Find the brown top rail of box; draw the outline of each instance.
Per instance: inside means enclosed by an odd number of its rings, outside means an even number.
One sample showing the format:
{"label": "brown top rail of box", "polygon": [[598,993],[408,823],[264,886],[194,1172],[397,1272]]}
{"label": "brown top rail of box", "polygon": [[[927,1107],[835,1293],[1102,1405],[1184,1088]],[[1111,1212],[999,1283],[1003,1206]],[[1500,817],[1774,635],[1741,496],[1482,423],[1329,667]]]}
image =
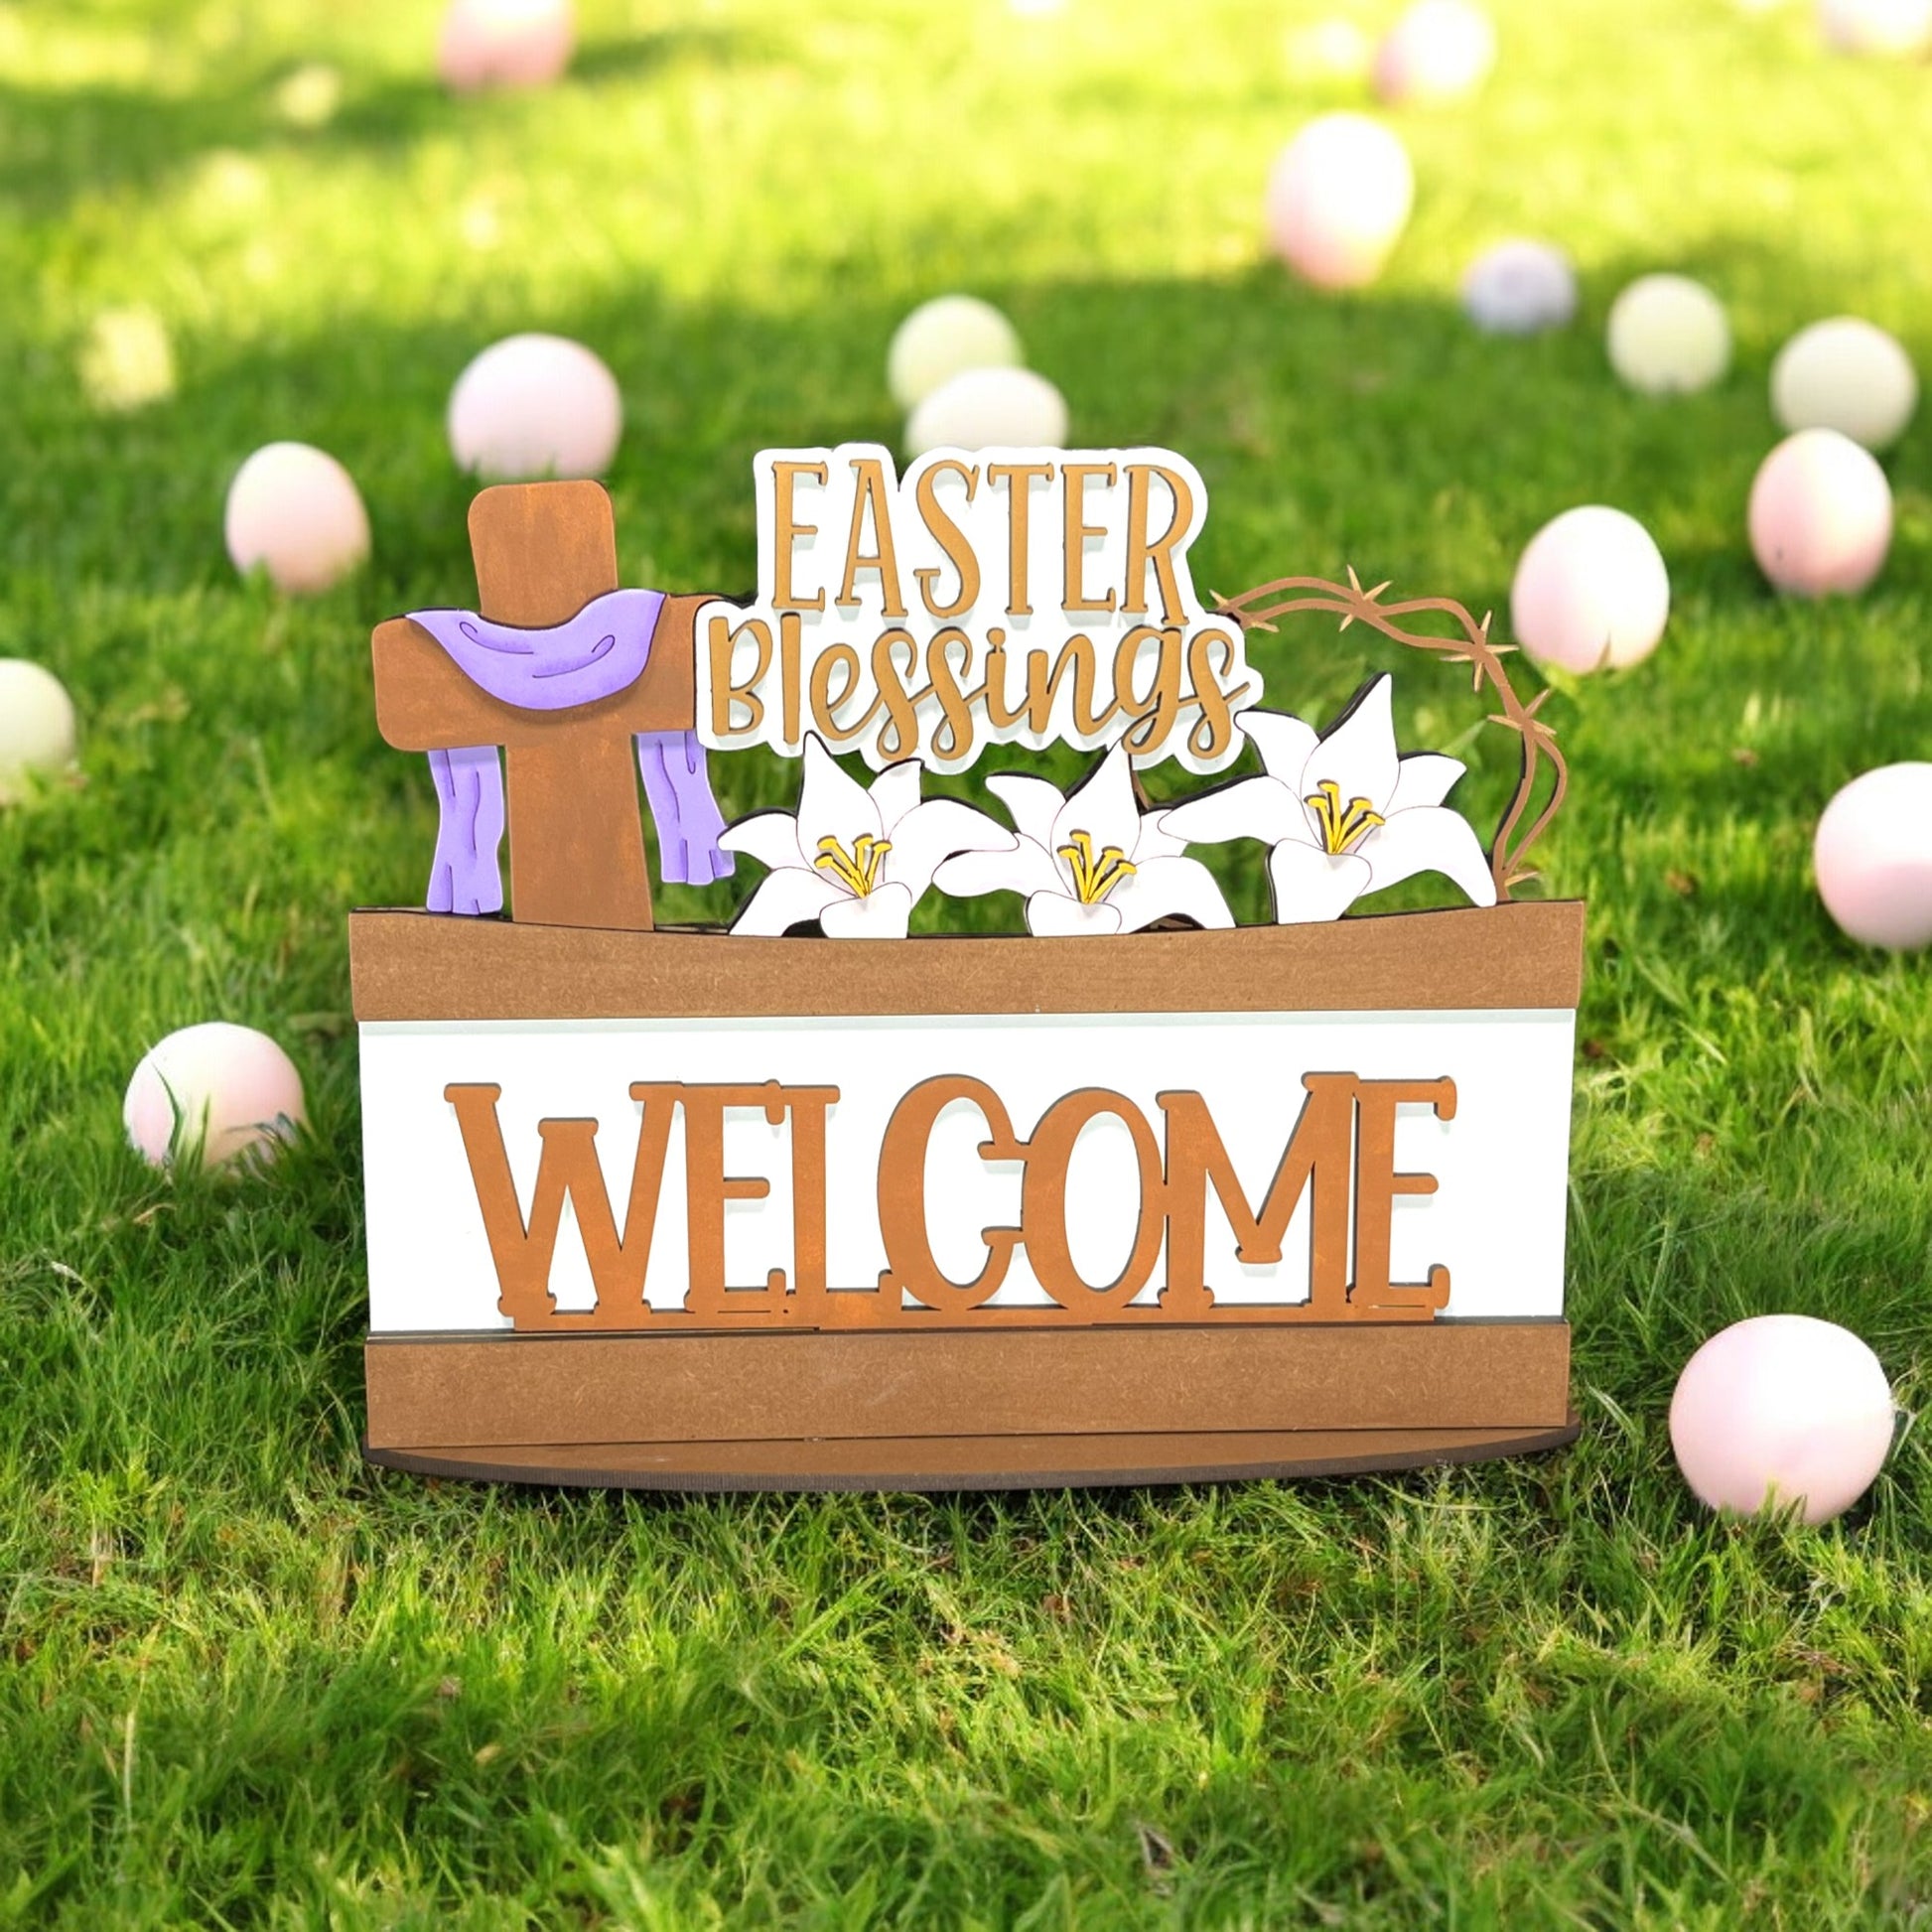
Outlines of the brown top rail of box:
{"label": "brown top rail of box", "polygon": [[1333,923],[1071,938],[937,936],[895,941],[744,937],[708,930],[621,931],[519,923],[400,910],[363,910],[350,915],[353,1015],[360,1022],[1150,1013],[1470,1011],[1576,1008],[1583,983],[1585,908],[1581,901],[1533,901],[1478,908],[1344,918]]}

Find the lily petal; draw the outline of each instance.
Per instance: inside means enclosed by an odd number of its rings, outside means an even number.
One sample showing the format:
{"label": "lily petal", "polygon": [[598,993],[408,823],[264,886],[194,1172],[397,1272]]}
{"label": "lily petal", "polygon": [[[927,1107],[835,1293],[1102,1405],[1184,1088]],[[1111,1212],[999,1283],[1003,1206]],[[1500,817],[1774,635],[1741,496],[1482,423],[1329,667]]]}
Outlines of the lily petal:
{"label": "lily petal", "polygon": [[1067,795],[1054,818],[1048,849],[1053,852],[1067,882],[1072,876],[1057,855],[1076,830],[1087,833],[1096,857],[1109,848],[1117,848],[1124,856],[1136,853],[1141,833],[1141,811],[1135,791],[1129,755],[1124,744],[1116,744],[1101,762]]}
{"label": "lily petal", "polygon": [[826,936],[836,938],[902,939],[907,935],[909,917],[915,896],[903,885],[887,883],[878,887],[867,897],[844,898],[825,908],[819,919]]}
{"label": "lily petal", "polygon": [[1304,843],[1312,842],[1308,816],[1292,783],[1272,775],[1248,777],[1196,796],[1167,810],[1163,815],[1164,829],[1191,843],[1219,843],[1240,838],[1253,838],[1272,844],[1291,839]]}
{"label": "lily petal", "polygon": [[1156,859],[1180,855],[1189,842],[1167,824],[1169,812],[1157,809],[1142,813],[1136,849],[1130,856],[1137,865]]}
{"label": "lily petal", "polygon": [[884,836],[893,839],[895,825],[920,803],[922,763],[915,757],[886,767],[870,785],[871,798],[879,813]]}
{"label": "lily petal", "polygon": [[747,854],[770,869],[796,868],[809,863],[799,846],[796,820],[791,814],[773,810],[753,814],[729,826],[719,837],[719,846],[726,851]]}
{"label": "lily petal", "polygon": [[803,769],[797,818],[797,839],[804,862],[809,866],[817,856],[821,839],[830,835],[850,853],[862,835],[877,840],[885,834],[880,812],[867,788],[845,773],[815,734],[806,734],[803,751]]}
{"label": "lily petal", "polygon": [[1028,930],[1036,937],[1116,935],[1122,928],[1122,915],[1111,902],[1087,904],[1059,892],[1038,892],[1030,897],[1027,903]]}
{"label": "lily petal", "polygon": [[1064,891],[1060,869],[1042,844],[1024,836],[1010,849],[969,852],[947,859],[934,870],[933,883],[942,891],[953,897],[970,897],[997,891],[1012,891],[1024,895]]}
{"label": "lily petal", "polygon": [[1399,812],[1420,807],[1439,806],[1467,768],[1460,760],[1439,754],[1414,754],[1400,759],[1397,779],[1384,815],[1392,818]]}
{"label": "lily petal", "polygon": [[1045,779],[1022,772],[1004,772],[990,775],[986,780],[988,789],[1005,805],[1020,836],[1034,840],[1043,848],[1050,848],[1054,818],[1065,801],[1059,790]]}
{"label": "lily petal", "polygon": [[1020,841],[988,815],[958,800],[944,797],[922,801],[889,827],[890,846],[883,863],[882,880],[905,887],[915,900],[928,889],[941,862],[965,853],[1009,854],[1015,851]]}
{"label": "lily petal", "polygon": [[1391,705],[1392,678],[1385,673],[1364,688],[1311,756],[1304,770],[1303,796],[1316,791],[1325,779],[1335,783],[1344,809],[1356,798],[1366,799],[1372,809],[1386,816],[1399,771]]}
{"label": "lily petal", "polygon": [[789,866],[767,873],[731,927],[733,935],[780,936],[794,925],[820,918],[829,906],[849,897],[825,873]]}
{"label": "lily petal", "polygon": [[1185,915],[1204,928],[1229,928],[1234,922],[1217,884],[1202,862],[1185,857],[1168,856],[1140,862],[1136,873],[1111,892],[1103,904],[1119,909],[1122,931],[1134,931],[1172,914]]}
{"label": "lily petal", "polygon": [[1299,791],[1305,788],[1302,782],[1307,763],[1319,742],[1316,730],[1299,718],[1292,715],[1252,708],[1240,714],[1239,727],[1254,742],[1268,775]]}
{"label": "lily petal", "polygon": [[1366,890],[1379,891],[1419,873],[1433,871],[1447,875],[1476,905],[1494,905],[1497,896],[1488,861],[1472,828],[1460,814],[1448,807],[1422,807],[1397,813],[1363,840],[1355,853],[1370,865],[1374,880]]}
{"label": "lily petal", "polygon": [[1274,848],[1269,861],[1276,924],[1321,922],[1339,918],[1357,897],[1369,889],[1373,875],[1367,861],[1354,854],[1333,856],[1304,845],[1286,841]]}

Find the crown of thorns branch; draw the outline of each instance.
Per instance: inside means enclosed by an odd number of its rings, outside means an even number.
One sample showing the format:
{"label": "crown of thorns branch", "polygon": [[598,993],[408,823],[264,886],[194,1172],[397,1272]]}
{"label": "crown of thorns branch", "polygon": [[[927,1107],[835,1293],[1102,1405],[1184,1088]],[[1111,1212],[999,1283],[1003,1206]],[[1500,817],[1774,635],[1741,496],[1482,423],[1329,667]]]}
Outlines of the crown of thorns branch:
{"label": "crown of thorns branch", "polygon": [[[1516,647],[1489,641],[1490,613],[1477,621],[1463,605],[1447,598],[1410,599],[1384,604],[1387,581],[1365,590],[1351,566],[1346,585],[1309,576],[1277,579],[1230,598],[1214,594],[1217,613],[1237,619],[1245,630],[1277,631],[1279,618],[1322,611],[1338,617],[1341,631],[1360,620],[1400,645],[1428,651],[1446,662],[1470,666],[1473,694],[1480,695],[1487,684],[1503,708],[1485,719],[1517,734],[1521,747],[1520,780],[1488,851],[1499,903],[1509,901],[1512,888],[1538,876],[1523,860],[1557,815],[1567,794],[1568,768],[1551,726],[1537,715],[1550,693],[1543,689],[1526,704],[1518,697],[1501,659]],[[1434,613],[1449,619],[1461,634],[1456,637],[1406,628],[1401,620]],[[1545,761],[1553,780],[1541,810],[1528,817]]]}

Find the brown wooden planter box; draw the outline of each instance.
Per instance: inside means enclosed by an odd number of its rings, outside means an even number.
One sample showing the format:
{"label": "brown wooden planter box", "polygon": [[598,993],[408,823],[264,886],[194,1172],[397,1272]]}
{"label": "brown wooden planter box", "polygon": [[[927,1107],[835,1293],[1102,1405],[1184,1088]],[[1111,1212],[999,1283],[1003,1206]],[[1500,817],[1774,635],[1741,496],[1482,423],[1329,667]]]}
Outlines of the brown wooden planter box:
{"label": "brown wooden planter box", "polygon": [[[1346,920],[1330,925],[1151,933],[1104,939],[761,940],[691,931],[615,931],[372,910],[351,917],[354,1014],[362,1027],[369,1169],[372,1330],[367,1346],[370,1459],[399,1469],[551,1482],[673,1488],[1021,1487],[1392,1468],[1547,1448],[1574,1438],[1560,1281],[1570,1035],[1583,969],[1583,906],[1565,901]],[[1287,1051],[1304,1021],[1335,1051],[1360,1035],[1356,1065],[1456,1040],[1457,1063],[1395,1067],[1406,1078],[1454,1078],[1464,1185],[1509,1133],[1532,1137],[1545,1162],[1529,1182],[1495,1176],[1457,1225],[1467,1254],[1513,1268],[1533,1249],[1538,1271],[1494,1306],[1538,1311],[1457,1319],[1457,1302],[1481,1310],[1494,1287],[1463,1265],[1440,1313],[1418,1287],[1372,1301],[1257,1303],[1213,1296],[1173,1306],[1047,1301],[967,1311],[922,1309],[837,1272],[838,1226],[823,1295],[807,1297],[801,1259],[789,1295],[715,1286],[700,1308],[540,1311],[504,1327],[478,1223],[481,1192],[449,1191],[450,1243],[410,1263],[425,1222],[445,1213],[432,1160],[462,1156],[436,1057],[448,1051],[453,1081],[487,1080],[507,1041],[567,1089],[570,1053],[649,1056],[678,1044],[661,1023],[693,1023],[710,1038],[764,1029],[801,1065],[842,1027],[920,1020],[959,1028],[958,1074],[987,1076],[972,1030],[1007,1022],[1041,1055],[1081,1052],[1080,1029],[1117,1017],[1158,1052],[1179,1051],[1189,1023],[1212,1021],[1214,1043]],[[411,1323],[410,1311],[451,1305],[487,1311],[463,1328]],[[1532,1034],[1539,1083],[1532,1110],[1510,1057]],[[1358,1208],[1371,1154],[1359,1138],[1352,1159]],[[1358,1226],[1351,1254],[1358,1284],[1370,1250]],[[1221,1085],[1264,1076],[1221,1061]],[[1171,1149],[1164,1212],[1178,1198]],[[401,1176],[390,1135],[412,1156]]]}

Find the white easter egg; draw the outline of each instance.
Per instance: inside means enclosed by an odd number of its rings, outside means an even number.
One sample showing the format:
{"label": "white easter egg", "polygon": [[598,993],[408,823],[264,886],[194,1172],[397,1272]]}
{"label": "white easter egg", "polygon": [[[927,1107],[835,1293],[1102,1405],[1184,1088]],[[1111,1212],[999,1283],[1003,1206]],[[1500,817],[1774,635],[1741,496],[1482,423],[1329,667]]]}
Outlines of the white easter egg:
{"label": "white easter egg", "polygon": [[167,1167],[178,1155],[215,1169],[244,1156],[267,1160],[306,1123],[303,1085],[294,1065],[276,1041],[252,1029],[221,1021],[188,1027],[164,1037],[137,1065],[124,1097],[123,1119],[131,1144],[152,1166]]}
{"label": "white easter egg", "polygon": [[1720,380],[1729,365],[1730,331],[1724,307],[1708,287],[1677,274],[1651,274],[1639,278],[1624,289],[1612,305],[1607,324],[1607,350],[1614,371],[1629,387],[1651,395],[1702,390]]}
{"label": "white easter egg", "polygon": [[1916,950],[1932,944],[1932,762],[1909,761],[1871,768],[1837,791],[1820,820],[1814,840],[1814,869],[1820,896],[1830,915],[1849,936],[1863,943],[1894,950]]}
{"label": "white easter egg", "polygon": [[37,786],[70,767],[76,754],[77,732],[74,706],[59,679],[44,667],[24,659],[0,659],[0,806],[19,801]]}
{"label": "white easter egg", "polygon": [[1564,327],[1574,318],[1578,303],[1578,278],[1564,251],[1542,241],[1518,238],[1501,241],[1483,252],[1471,265],[1463,279],[1461,294],[1464,311],[1478,329],[1488,334],[1529,335]]}
{"label": "white easter egg", "polygon": [[237,570],[245,574],[261,566],[279,590],[292,595],[312,595],[328,590],[357,569],[370,555],[370,531],[367,513],[351,477],[333,456],[303,443],[281,442],[263,447],[248,458],[232,481],[226,500],[224,522],[227,551]]}
{"label": "white easter egg", "polygon": [[1274,250],[1302,277],[1317,287],[1336,289],[1366,285],[1380,273],[1407,224],[1414,201],[1414,176],[1408,153],[1398,136],[1374,120],[1354,113],[1333,113],[1309,122],[1281,152],[1272,168],[1265,195],[1266,223]]}
{"label": "white easter egg", "polygon": [[970,295],[952,294],[930,299],[907,315],[894,334],[888,353],[888,382],[893,398],[902,410],[910,411],[935,389],[955,375],[976,368],[1023,366],[1025,360],[1021,342],[1009,319],[993,305]]}
{"label": "white easter egg", "polygon": [[1376,89],[1385,102],[1443,104],[1462,100],[1475,93],[1488,78],[1496,60],[1496,33],[1488,15],[1468,0],[1415,0],[1389,31],[1377,52],[1374,70]]}
{"label": "white easter egg", "polygon": [[1692,1357],[1677,1382],[1668,1419],[1673,1449],[1686,1481],[1707,1506],[1748,1514],[1800,1504],[1803,1521],[1815,1525],[1835,1518],[1858,1500],[1877,1476],[1894,1439],[1894,1406],[1882,1366],[1863,1340],[1835,1323],[1803,1315],[1771,1314],[1738,1321],[1710,1338]]}
{"label": "white easter egg", "polygon": [[1766,577],[1783,593],[1809,598],[1862,592],[1884,565],[1892,533],[1892,497],[1886,477],[1870,453],[1835,429],[1802,429],[1776,446],[1760,465],[1753,482],[1748,504],[1748,531],[1753,552]]}
{"label": "white easter egg", "polygon": [[1631,665],[1650,654],[1662,636],[1670,610],[1670,583],[1662,554],[1644,526],[1625,512],[1600,504],[1567,510],[1542,528],[1523,551],[1511,588],[1511,619],[1515,637],[1534,657],[1579,672]]}
{"label": "white easter egg", "polygon": [[1032,371],[1015,368],[981,368],[960,372],[929,393],[912,412],[905,431],[904,454],[911,459],[942,446],[970,451],[991,447],[1063,447],[1069,423],[1066,401],[1051,382]]}
{"label": "white easter egg", "polygon": [[606,474],[617,452],[622,429],[622,403],[617,380],[603,360],[580,343],[549,334],[529,333],[501,340],[476,356],[455,383],[446,425],[458,468],[489,482],[595,478]]}
{"label": "white easter egg", "polygon": [[1902,435],[1916,408],[1919,384],[1911,360],[1900,344],[1886,332],[1862,319],[1846,316],[1814,323],[1789,340],[1772,364],[1770,387],[1773,414],[1783,429],[1831,428],[1873,451],[1885,450]]}

